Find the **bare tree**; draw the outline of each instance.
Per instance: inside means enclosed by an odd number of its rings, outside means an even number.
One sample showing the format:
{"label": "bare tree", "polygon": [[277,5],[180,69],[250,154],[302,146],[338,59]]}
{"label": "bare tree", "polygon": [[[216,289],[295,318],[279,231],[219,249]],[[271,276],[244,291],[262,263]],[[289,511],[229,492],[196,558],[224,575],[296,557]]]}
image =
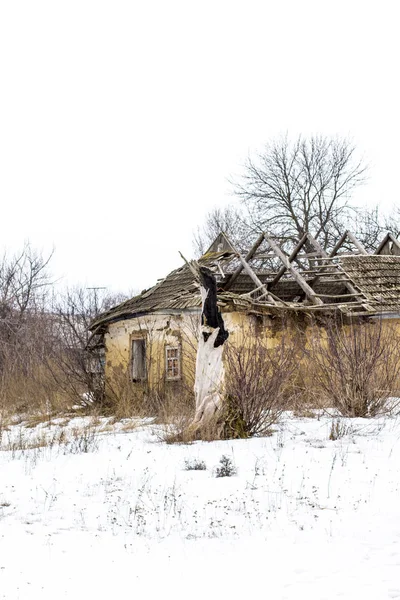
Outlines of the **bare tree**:
{"label": "bare tree", "polygon": [[372,248],[383,230],[394,229],[378,211],[358,208],[351,203],[351,195],[354,189],[365,181],[366,166],[357,156],[356,149],[350,140],[343,138],[330,138],[322,136],[300,137],[293,141],[285,136],[269,142],[263,150],[245,163],[243,175],[232,182],[235,194],[241,202],[242,207],[232,204],[224,208],[216,208],[209,212],[202,227],[197,228],[193,244],[197,256],[203,254],[221,231],[225,232],[239,250],[248,247],[261,231],[268,231],[279,237],[282,245],[298,240],[307,231],[313,234],[324,248],[328,249],[336,243],[344,230],[348,228],[358,232],[367,247]]}
{"label": "bare tree", "polygon": [[[375,250],[384,236],[388,231],[387,227],[388,223],[377,206],[371,209],[366,208],[356,211],[351,221],[348,226],[356,235],[359,240],[366,249],[370,251]],[[388,229],[393,233],[392,228]]]}
{"label": "bare tree", "polygon": [[248,247],[253,235],[251,227],[244,213],[240,208],[233,205],[229,205],[222,208],[215,208],[206,215],[205,221],[202,227],[198,227],[194,235],[193,244],[196,256],[199,257],[203,255],[221,232],[225,232],[238,249],[243,249]]}
{"label": "bare tree", "polygon": [[125,299],[121,296],[112,296],[101,290],[76,289],[67,291],[55,299],[48,268],[50,257],[45,258],[28,244],[15,256],[4,256],[0,263],[0,407],[16,412],[46,409],[50,411],[57,406],[68,406],[77,401],[90,403],[102,399],[102,376],[103,350],[101,340],[89,332],[89,325],[97,315]]}
{"label": "bare tree", "polygon": [[54,378],[67,394],[75,398],[81,405],[90,405],[94,402],[101,402],[103,398],[103,384],[104,350],[101,337],[92,334],[89,329],[90,323],[101,313],[126,299],[123,295],[112,295],[100,288],[76,288],[65,291],[55,302],[52,311],[53,326],[54,352],[47,366],[51,371]]}
{"label": "bare tree", "polygon": [[267,144],[262,152],[255,158],[248,158],[243,176],[235,185],[235,192],[247,207],[249,215],[249,221],[255,229],[275,232],[284,240],[297,240],[307,231],[312,232],[326,250],[333,245],[344,226],[351,216],[352,210],[350,203],[351,192],[364,181],[366,169],[362,161],[356,158],[356,150],[353,144],[347,139],[312,136],[308,138],[301,136],[292,143],[287,136]]}
{"label": "bare tree", "polygon": [[365,208],[362,210],[357,210],[351,222],[349,223],[348,228],[353,230],[356,234],[358,238],[367,250],[374,251],[377,247],[387,232],[391,233],[397,238],[400,233],[400,211],[398,207],[393,207],[388,214],[384,214],[381,209],[377,206],[371,209]]}
{"label": "bare tree", "polygon": [[46,258],[26,244],[20,252],[12,256],[5,254],[0,262],[0,410],[25,411],[40,404],[47,404],[51,391],[42,369],[44,358],[50,350],[50,329],[47,314],[48,299],[50,295],[51,283],[48,266],[51,256]]}
{"label": "bare tree", "polygon": [[5,306],[21,315],[38,300],[38,295],[41,290],[49,285],[50,281],[50,277],[48,271],[48,266],[51,256],[45,258],[27,243],[20,252],[10,257],[5,254],[0,263],[0,305]]}
{"label": "bare tree", "polygon": [[27,344],[32,346],[32,331],[30,334],[30,326],[44,313],[50,284],[50,276],[48,270],[48,266],[51,256],[45,258],[26,244],[20,252],[10,257],[4,255],[0,263],[0,370],[4,362],[6,355],[10,357],[12,352],[14,362],[16,367],[20,366],[20,362],[24,365],[29,357],[24,350]]}

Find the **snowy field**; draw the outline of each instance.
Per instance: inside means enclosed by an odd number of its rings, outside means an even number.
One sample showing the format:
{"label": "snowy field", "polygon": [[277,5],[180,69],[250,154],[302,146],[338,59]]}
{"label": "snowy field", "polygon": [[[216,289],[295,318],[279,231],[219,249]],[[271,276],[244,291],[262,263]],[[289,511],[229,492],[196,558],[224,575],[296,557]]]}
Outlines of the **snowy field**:
{"label": "snowy field", "polygon": [[[191,599],[196,598],[251,598],[323,600],[341,598],[356,600],[400,598],[400,420],[393,418],[366,420],[341,420],[341,438],[330,441],[331,421],[327,418],[295,418],[288,415],[269,438],[171,446],[160,442],[153,424],[127,422],[112,424],[106,420],[76,419],[29,426],[19,423],[2,432],[0,459],[0,598],[5,600],[135,598]],[[229,477],[216,477],[222,455],[227,456],[237,473]]]}

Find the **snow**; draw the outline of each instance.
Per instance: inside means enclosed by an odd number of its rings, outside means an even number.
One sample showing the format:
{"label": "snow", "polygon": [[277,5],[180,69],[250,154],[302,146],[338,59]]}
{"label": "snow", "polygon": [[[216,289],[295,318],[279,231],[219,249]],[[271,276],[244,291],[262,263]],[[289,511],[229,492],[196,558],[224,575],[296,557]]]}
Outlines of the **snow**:
{"label": "snow", "polygon": [[[5,600],[111,598],[158,597],[171,598],[266,597],[274,599],[371,599],[400,598],[400,421],[396,418],[342,420],[346,435],[335,441],[330,440],[331,418],[296,418],[288,413],[270,437],[253,439],[183,445],[167,445],[159,440],[159,427],[142,421],[113,423],[105,419],[75,418],[66,423],[60,420],[28,427],[23,422],[3,431],[0,456],[0,598]],[[215,477],[215,470],[222,455],[230,457],[238,473],[231,477]],[[207,470],[185,470],[185,464],[204,460]]]}

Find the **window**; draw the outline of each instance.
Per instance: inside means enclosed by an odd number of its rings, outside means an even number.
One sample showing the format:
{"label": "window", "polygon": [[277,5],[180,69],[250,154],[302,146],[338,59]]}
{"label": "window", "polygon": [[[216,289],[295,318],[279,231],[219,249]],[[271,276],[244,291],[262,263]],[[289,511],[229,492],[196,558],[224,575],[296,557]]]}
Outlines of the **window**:
{"label": "window", "polygon": [[136,382],[143,381],[146,377],[146,344],[144,339],[133,339],[131,343],[131,369],[132,381]]}
{"label": "window", "polygon": [[178,347],[166,346],[166,380],[177,380],[181,378],[180,348]]}

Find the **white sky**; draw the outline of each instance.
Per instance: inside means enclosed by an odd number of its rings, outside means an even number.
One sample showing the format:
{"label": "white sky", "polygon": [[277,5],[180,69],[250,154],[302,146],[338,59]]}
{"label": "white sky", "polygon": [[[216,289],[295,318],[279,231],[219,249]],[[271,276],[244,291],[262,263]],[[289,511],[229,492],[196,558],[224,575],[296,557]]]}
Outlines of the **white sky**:
{"label": "white sky", "polygon": [[192,0],[107,0],[1,0],[0,5],[0,155],[1,245],[12,251],[29,239],[34,247],[47,251],[56,248],[51,270],[66,283],[109,287],[114,290],[143,289],[182,263],[177,250],[191,256],[193,231],[212,207],[229,202],[230,187],[226,178],[238,173],[247,155],[281,132],[350,135],[371,164],[369,183],[358,193],[358,199],[388,207],[399,202],[398,179],[400,125],[398,1],[282,0],[278,1]]}

